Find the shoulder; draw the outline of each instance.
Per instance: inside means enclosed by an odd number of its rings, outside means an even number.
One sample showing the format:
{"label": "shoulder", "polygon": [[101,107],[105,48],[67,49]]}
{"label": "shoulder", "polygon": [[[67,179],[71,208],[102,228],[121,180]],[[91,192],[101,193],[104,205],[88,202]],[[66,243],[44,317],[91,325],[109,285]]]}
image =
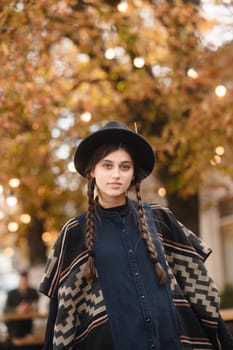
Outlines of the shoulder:
{"label": "shoulder", "polygon": [[83,214],[74,218],[69,219],[64,225],[59,233],[54,245],[50,252],[49,258],[55,261],[62,261],[63,259],[68,260],[72,257],[77,255],[79,253],[84,249],[85,223],[85,214]]}
{"label": "shoulder", "polygon": [[168,207],[161,205],[157,203],[150,203],[149,205],[152,211],[154,219],[156,223],[160,228],[164,230],[164,229],[175,228],[175,227],[180,228],[180,225],[174,214],[172,212]]}
{"label": "shoulder", "polygon": [[157,203],[150,203],[148,204],[155,215],[163,215],[165,217],[173,216],[173,215],[170,209],[167,207]]}
{"label": "shoulder", "polygon": [[86,214],[87,213],[82,213],[82,214],[76,217],[72,218],[69,219],[64,225],[61,231],[72,231],[77,229],[85,222]]}
{"label": "shoulder", "polygon": [[18,294],[19,294],[19,290],[16,288],[9,290],[7,294],[8,294],[9,297],[14,296]]}
{"label": "shoulder", "polygon": [[74,218],[70,218],[63,226],[58,237],[58,241],[59,241],[65,238],[72,237],[72,235],[75,235],[76,239],[81,232],[82,232],[85,225],[85,223],[86,213],[84,213]]}
{"label": "shoulder", "polygon": [[187,244],[187,235],[183,225],[177,220],[175,216],[170,209],[166,207],[156,203],[150,204],[151,209],[153,214],[153,218],[157,228],[159,234],[164,241],[168,240],[180,242],[186,242]]}
{"label": "shoulder", "polygon": [[165,246],[171,247],[171,242],[174,249],[176,246],[180,251],[182,248],[188,251],[194,251],[203,261],[207,258],[211,252],[211,249],[194,233],[190,230],[177,219],[170,209],[164,206],[157,204],[150,204],[154,219],[160,236],[163,241]]}

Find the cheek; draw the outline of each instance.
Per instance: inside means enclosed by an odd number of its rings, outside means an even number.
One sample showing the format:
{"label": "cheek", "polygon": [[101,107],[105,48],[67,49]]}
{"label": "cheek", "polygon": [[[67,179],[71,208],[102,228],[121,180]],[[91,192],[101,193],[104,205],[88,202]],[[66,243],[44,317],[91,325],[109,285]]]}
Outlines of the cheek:
{"label": "cheek", "polygon": [[133,173],[128,176],[127,177],[126,181],[129,186],[130,186],[134,178],[134,174]]}

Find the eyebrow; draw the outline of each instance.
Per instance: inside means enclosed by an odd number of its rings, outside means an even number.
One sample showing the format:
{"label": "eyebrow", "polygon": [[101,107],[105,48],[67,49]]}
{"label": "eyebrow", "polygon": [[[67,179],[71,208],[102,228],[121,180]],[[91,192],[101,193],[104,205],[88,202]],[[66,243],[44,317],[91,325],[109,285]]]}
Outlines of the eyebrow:
{"label": "eyebrow", "polygon": [[[134,163],[130,160],[127,160],[120,162],[120,164],[132,164]],[[114,161],[107,159],[102,159],[103,162],[113,163]]]}

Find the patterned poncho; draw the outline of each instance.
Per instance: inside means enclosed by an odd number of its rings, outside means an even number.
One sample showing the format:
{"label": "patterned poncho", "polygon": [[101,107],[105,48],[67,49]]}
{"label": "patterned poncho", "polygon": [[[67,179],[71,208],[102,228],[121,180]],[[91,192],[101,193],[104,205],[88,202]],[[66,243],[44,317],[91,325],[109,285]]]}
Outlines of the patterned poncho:
{"label": "patterned poncho", "polygon": [[[101,284],[98,278],[91,282],[87,282],[83,275],[85,264],[87,260],[87,252],[84,238],[86,213],[67,222],[63,228],[49,256],[44,276],[39,290],[51,298],[51,303],[44,350],[99,349],[114,349],[118,350],[129,349],[124,343],[123,333],[128,338],[132,327],[127,329],[128,320],[137,327],[135,320],[136,311],[131,307],[132,315],[124,315],[124,310],[119,311],[114,304],[114,293],[105,293],[107,282],[103,279]],[[156,204],[149,205],[145,203],[144,207],[150,232],[156,232],[152,236],[160,257],[164,263],[169,277],[169,291],[171,295],[172,307],[168,305],[171,321],[174,317],[173,310],[175,315],[174,328],[168,322],[167,329],[168,334],[175,332],[179,334],[179,345],[172,344],[166,350],[183,349],[192,350],[221,349],[217,337],[217,327],[219,316],[219,296],[214,283],[208,275],[204,262],[211,251],[199,238],[177,221],[173,214],[168,209]],[[106,270],[106,277],[109,269],[98,257],[98,248],[101,252],[101,247],[97,247],[95,259],[98,273]],[[152,348],[164,350],[150,335],[148,347],[137,346],[139,350]],[[128,199],[127,210],[124,214],[128,219],[138,204]],[[116,324],[112,327],[111,315],[122,312],[122,324]],[[148,314],[156,318],[156,308],[160,308],[163,303],[161,298],[161,303],[153,304],[154,312],[149,310]],[[135,344],[140,343],[142,336],[139,330],[135,336]],[[150,317],[145,316],[145,327],[149,327]],[[157,322],[167,322],[162,316],[162,310]],[[128,298],[128,303],[133,306],[133,292],[132,299]],[[119,334],[122,334],[123,344],[119,340]],[[130,256],[132,249],[125,248]],[[136,272],[135,279],[139,277],[140,273]],[[108,266],[115,266],[110,260]],[[152,289],[156,285],[152,280]],[[120,268],[121,260],[119,260],[118,268]],[[98,215],[102,215],[101,208]],[[126,272],[122,269],[122,276]],[[144,269],[143,264],[139,268]],[[114,285],[116,289],[118,281]],[[102,343],[104,338],[106,343]]]}

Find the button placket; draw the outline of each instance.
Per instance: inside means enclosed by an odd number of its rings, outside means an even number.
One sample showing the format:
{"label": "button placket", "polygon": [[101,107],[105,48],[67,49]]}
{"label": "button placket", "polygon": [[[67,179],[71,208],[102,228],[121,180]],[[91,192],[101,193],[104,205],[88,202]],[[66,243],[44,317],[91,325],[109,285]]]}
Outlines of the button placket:
{"label": "button placket", "polygon": [[149,302],[146,297],[143,280],[141,275],[139,266],[137,260],[136,252],[134,248],[135,243],[131,240],[130,233],[126,227],[130,227],[130,223],[123,219],[121,223],[122,227],[121,228],[121,233],[124,247],[127,254],[132,273],[138,297],[139,302],[141,306],[141,309],[144,321],[144,326],[147,331],[147,336],[148,344],[152,349],[156,349],[156,341],[152,319],[152,315],[151,315],[149,306]]}
{"label": "button placket", "polygon": [[[131,270],[132,270],[136,288],[138,296],[139,296],[139,301],[141,305],[141,309],[142,311],[145,324],[145,328],[147,329],[148,336],[148,340],[150,344],[151,348],[155,348],[154,342],[153,329],[151,320],[152,320],[149,309],[149,304],[147,300],[146,299],[143,282],[140,274],[135,252],[132,248],[132,244],[127,234],[125,235],[124,236],[124,244],[125,244],[129,259],[129,262],[131,266]],[[124,228],[121,229],[122,233],[126,233],[127,230]]]}

